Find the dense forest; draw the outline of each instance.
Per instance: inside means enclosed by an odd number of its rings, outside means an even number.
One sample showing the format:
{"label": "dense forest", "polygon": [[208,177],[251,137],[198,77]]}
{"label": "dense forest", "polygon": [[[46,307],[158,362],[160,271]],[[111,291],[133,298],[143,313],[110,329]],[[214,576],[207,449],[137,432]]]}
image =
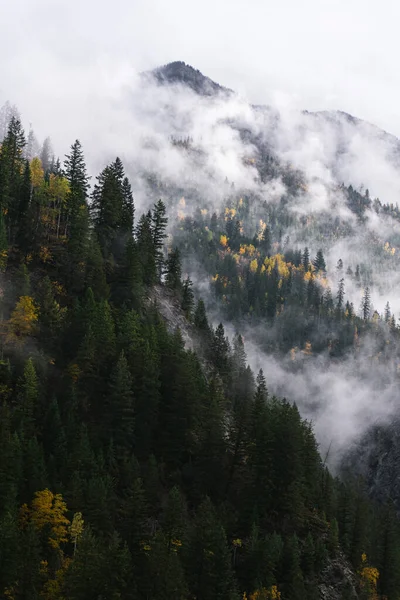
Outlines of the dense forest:
{"label": "dense forest", "polygon": [[[231,319],[254,318],[279,319],[288,306],[280,340],[281,348],[315,346],[313,332],[328,322],[342,324],[330,352],[338,354],[354,341],[354,331],[373,328],[384,336],[398,336],[389,308],[383,319],[374,316],[366,289],[361,316],[344,297],[340,274],[338,292],[324,289],[325,260],[322,251],[312,258],[308,252],[278,252],[265,221],[256,237],[243,236],[239,219],[250,203],[243,198],[229,205],[224,213],[181,218],[173,247],[167,244],[168,210],[161,199],[142,215],[136,214],[131,186],[119,157],[101,171],[91,189],[81,143],[76,140],[62,164],[44,148],[34,151],[15,115],[9,121],[0,150],[0,344],[0,596],[9,600],[97,600],[104,599],[173,600],[318,600],[326,574],[333,564],[351,565],[351,577],[337,579],[336,598],[395,599],[400,597],[400,524],[391,502],[376,503],[368,498],[360,480],[333,478],[319,452],[311,423],[302,419],[295,404],[270,394],[263,372],[253,373],[247,363],[245,346],[239,332],[230,342],[221,323],[215,327],[209,321],[203,300],[194,294],[191,279],[184,277],[181,259],[192,247],[212,277],[215,291]],[[160,313],[154,290],[181,313],[191,337],[190,349]],[[353,195],[348,189],[349,203],[367,202]],[[298,314],[308,315],[306,327]]]}

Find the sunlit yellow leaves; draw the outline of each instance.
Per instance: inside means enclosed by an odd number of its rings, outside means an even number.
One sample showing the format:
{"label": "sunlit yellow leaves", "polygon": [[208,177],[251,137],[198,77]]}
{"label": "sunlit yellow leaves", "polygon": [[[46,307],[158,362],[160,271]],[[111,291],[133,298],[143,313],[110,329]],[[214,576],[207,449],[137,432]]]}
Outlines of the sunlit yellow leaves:
{"label": "sunlit yellow leaves", "polygon": [[290,269],[291,263],[286,263],[282,254],[275,254],[274,256],[268,257],[264,260],[264,264],[269,275],[276,266],[278,273],[281,277],[285,278],[289,277],[290,273]]}
{"label": "sunlit yellow leaves", "polygon": [[38,319],[39,311],[32,297],[28,296],[21,296],[16,305],[12,313],[8,323],[10,336],[21,337],[25,337],[33,334],[35,330],[35,325]]}
{"label": "sunlit yellow leaves", "polygon": [[35,493],[31,506],[30,515],[30,519],[36,529],[40,532],[44,527],[48,526],[50,531],[48,541],[49,545],[55,549],[59,548],[60,544],[68,541],[68,528],[70,525],[70,521],[65,515],[67,508],[65,503],[62,498],[61,494],[53,494],[50,490],[46,489]]}
{"label": "sunlit yellow leaves", "polygon": [[378,600],[377,587],[379,576],[379,572],[377,568],[368,565],[366,553],[362,553],[362,567],[359,573],[360,577],[360,583],[361,587],[367,592],[369,600]]}
{"label": "sunlit yellow leaves", "polygon": [[180,539],[176,538],[174,539],[172,539],[170,543],[171,543],[171,548],[173,552],[178,552],[179,548],[182,547],[182,542]]}
{"label": "sunlit yellow leaves", "polygon": [[311,342],[307,341],[306,342],[303,350],[303,354],[307,355],[308,356],[312,355],[312,347]]}
{"label": "sunlit yellow leaves", "polygon": [[241,244],[239,252],[242,256],[243,255],[247,254],[248,256],[252,256],[255,254],[256,250],[253,244],[244,245],[246,244],[242,245]]}
{"label": "sunlit yellow leaves", "polygon": [[186,202],[184,197],[182,197],[179,201],[179,205],[183,208],[187,207],[186,206]]}
{"label": "sunlit yellow leaves", "polygon": [[41,261],[46,264],[47,263],[51,261],[52,255],[48,247],[46,246],[42,246],[40,247],[39,256]]}
{"label": "sunlit yellow leaves", "polygon": [[228,237],[225,235],[221,235],[220,238],[220,244],[225,248],[227,247],[228,243]]}
{"label": "sunlit yellow leaves", "polygon": [[201,209],[200,211],[202,216],[206,216],[208,214],[208,210],[206,209]]}
{"label": "sunlit yellow leaves", "polygon": [[245,592],[242,600],[281,600],[281,594],[278,590],[277,586],[275,584],[269,588],[264,588],[257,590],[248,596]]}
{"label": "sunlit yellow leaves", "polygon": [[43,184],[44,180],[44,172],[41,161],[37,156],[31,160],[30,167],[31,180],[33,188],[38,188]]}
{"label": "sunlit yellow leaves", "polygon": [[49,181],[49,190],[50,194],[53,198],[58,200],[62,203],[65,203],[67,196],[69,192],[69,184],[67,179],[63,177],[52,174],[51,173]]}
{"label": "sunlit yellow leaves", "polygon": [[229,207],[225,208],[225,220],[229,219],[227,218],[231,218],[235,217],[236,213],[236,209],[234,208],[227,208]]}
{"label": "sunlit yellow leaves", "polygon": [[263,238],[265,231],[267,225],[266,224],[261,218],[259,224],[260,224],[260,228],[257,234],[257,238],[260,242]]}
{"label": "sunlit yellow leaves", "polygon": [[389,242],[386,242],[384,245],[384,251],[387,253],[392,255],[393,256],[395,254],[396,250],[395,248],[390,246]]}
{"label": "sunlit yellow leaves", "polygon": [[250,270],[252,273],[256,273],[258,268],[258,263],[257,259],[253,259],[250,263]]}

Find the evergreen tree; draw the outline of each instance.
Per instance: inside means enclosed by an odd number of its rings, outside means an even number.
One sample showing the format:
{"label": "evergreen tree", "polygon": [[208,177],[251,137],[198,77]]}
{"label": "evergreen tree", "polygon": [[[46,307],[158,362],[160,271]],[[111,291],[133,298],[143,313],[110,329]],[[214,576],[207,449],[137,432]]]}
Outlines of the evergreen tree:
{"label": "evergreen tree", "polygon": [[182,292],[182,296],[181,307],[187,319],[191,321],[193,317],[194,301],[194,294],[192,288],[193,283],[188,277],[183,281]]}
{"label": "evergreen tree", "polygon": [[190,540],[186,561],[189,585],[193,595],[202,600],[230,600],[239,599],[234,584],[230,555],[224,530],[219,521],[211,501],[207,498],[200,506],[197,513],[192,534]]}
{"label": "evergreen tree", "polygon": [[337,294],[336,296],[337,300],[337,307],[340,311],[342,309],[343,305],[345,292],[344,291],[344,280],[345,279],[341,278],[339,284]]}
{"label": "evergreen tree", "polygon": [[305,273],[306,272],[309,270],[310,262],[310,256],[308,248],[306,247],[304,251],[302,259],[302,263],[304,268]]}
{"label": "evergreen tree", "polygon": [[179,250],[175,247],[169,254],[166,264],[166,275],[165,282],[168,287],[174,290],[180,290],[182,285],[181,280],[182,270],[181,272],[180,254]]}
{"label": "evergreen tree", "polygon": [[131,452],[134,442],[134,406],[132,386],[132,379],[128,367],[127,359],[122,351],[114,368],[110,375],[109,392],[107,400],[106,420],[105,424],[107,433],[114,440],[116,447],[119,452]]}
{"label": "evergreen tree", "polygon": [[151,228],[155,252],[155,259],[158,279],[160,279],[164,262],[164,257],[163,252],[164,240],[166,236],[165,231],[168,221],[166,217],[166,208],[161,198],[154,206],[151,218]]}
{"label": "evergreen tree", "polygon": [[369,316],[370,316],[371,306],[371,300],[369,287],[366,287],[364,291],[364,295],[363,297],[361,306],[362,310],[362,316],[364,320],[368,320]]}
{"label": "evergreen tree", "polygon": [[319,271],[326,272],[326,265],[322,250],[318,250],[317,254],[313,262],[313,266],[314,266],[316,271],[319,272]]}
{"label": "evergreen tree", "polygon": [[78,139],[71,147],[70,154],[65,156],[64,167],[65,176],[69,184],[69,193],[67,197],[64,229],[64,233],[67,237],[67,247],[68,253],[65,268],[66,283],[71,292],[80,293],[84,285],[85,269],[85,262],[88,248],[89,214],[87,202],[89,183],[82,147]]}

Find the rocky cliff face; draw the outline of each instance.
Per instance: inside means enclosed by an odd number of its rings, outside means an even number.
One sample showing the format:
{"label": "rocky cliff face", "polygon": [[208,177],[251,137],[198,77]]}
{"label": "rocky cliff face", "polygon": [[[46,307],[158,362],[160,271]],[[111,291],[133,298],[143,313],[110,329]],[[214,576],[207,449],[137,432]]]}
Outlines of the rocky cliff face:
{"label": "rocky cliff face", "polygon": [[321,576],[321,582],[319,586],[320,600],[341,600],[345,599],[352,600],[357,600],[359,597],[356,591],[356,579],[350,565],[343,554],[339,552],[337,557],[329,561]]}
{"label": "rocky cliff face", "polygon": [[174,293],[162,286],[154,286],[148,299],[148,303],[154,303],[157,307],[160,313],[165,320],[170,331],[174,331],[178,328],[182,335],[186,348],[194,349],[194,331],[191,325],[185,317],[181,309],[179,301]]}

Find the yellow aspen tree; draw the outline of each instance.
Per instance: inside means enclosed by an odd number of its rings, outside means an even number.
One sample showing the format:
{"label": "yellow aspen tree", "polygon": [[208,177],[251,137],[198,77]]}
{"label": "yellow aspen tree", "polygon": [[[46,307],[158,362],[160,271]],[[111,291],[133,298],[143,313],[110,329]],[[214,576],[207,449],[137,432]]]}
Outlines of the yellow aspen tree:
{"label": "yellow aspen tree", "polygon": [[8,322],[11,337],[23,337],[31,335],[34,333],[35,325],[38,319],[39,311],[32,297],[28,296],[21,296],[18,301],[14,309]]}
{"label": "yellow aspen tree", "polygon": [[30,168],[32,187],[37,189],[44,181],[44,172],[41,161],[38,157],[32,159],[30,164]]}
{"label": "yellow aspen tree", "polygon": [[256,273],[256,272],[258,268],[258,263],[257,259],[253,259],[250,263],[250,269],[252,273]]}
{"label": "yellow aspen tree", "polygon": [[359,572],[360,578],[360,585],[363,590],[367,593],[368,600],[378,600],[377,585],[379,577],[379,573],[378,569],[369,565],[367,559],[367,555],[363,552],[362,557],[362,566]]}
{"label": "yellow aspen tree", "polygon": [[58,240],[59,237],[62,210],[66,207],[67,199],[70,189],[69,183],[66,178],[58,175],[51,174],[49,181],[49,191],[50,197],[54,204],[53,215],[52,221],[54,232]]}
{"label": "yellow aspen tree", "polygon": [[82,513],[77,511],[74,515],[71,523],[69,527],[69,531],[71,539],[74,544],[74,554],[75,554],[77,542],[81,536],[83,532],[84,528],[84,521],[82,517]]}
{"label": "yellow aspen tree", "polygon": [[227,247],[228,243],[228,239],[226,235],[221,235],[220,238],[220,243],[223,247]]}
{"label": "yellow aspen tree", "polygon": [[41,491],[36,492],[31,507],[31,520],[37,530],[41,530],[46,526],[50,526],[50,533],[48,541],[49,545],[55,549],[59,549],[61,543],[67,542],[69,538],[68,533],[68,529],[70,525],[70,520],[64,515],[67,511],[66,503],[63,500],[61,494],[53,494],[50,490],[46,489]]}

